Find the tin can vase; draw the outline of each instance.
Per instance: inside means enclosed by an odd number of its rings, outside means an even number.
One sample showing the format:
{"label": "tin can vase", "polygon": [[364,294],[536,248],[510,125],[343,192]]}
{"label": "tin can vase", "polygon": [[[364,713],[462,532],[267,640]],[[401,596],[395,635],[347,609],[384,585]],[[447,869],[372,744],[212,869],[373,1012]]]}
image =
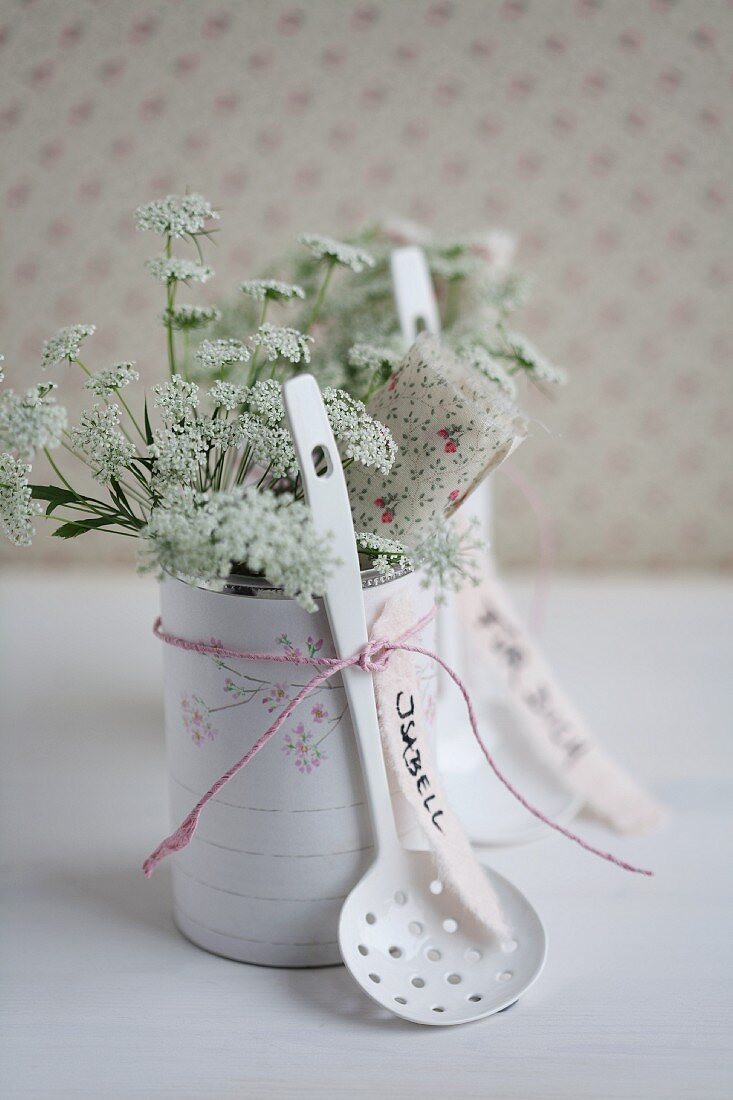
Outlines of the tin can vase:
{"label": "tin can vase", "polygon": [[[197,946],[235,960],[273,966],[306,967],[340,963],[337,932],[341,903],[372,861],[372,838],[355,740],[340,676],[334,676],[303,701],[280,731],[206,807],[190,845],[172,857],[174,918],[180,931]],[[164,646],[165,717],[172,823],[176,827],[211,784],[245,753],[314,673],[312,666],[226,659]],[[312,614],[260,579],[232,578],[222,592],[211,592],[167,576],[160,585],[163,629],[187,640],[219,643],[228,648],[261,654],[297,651],[306,656],[335,656],[330,631],[322,602]],[[431,608],[432,598],[410,573],[386,581],[372,570],[362,574],[367,623],[370,628],[391,595],[409,591],[417,618]],[[427,715],[433,711],[434,670],[422,664],[417,674]],[[397,817],[402,836],[412,825],[408,817]],[[431,626],[422,635],[422,643],[431,646]]]}

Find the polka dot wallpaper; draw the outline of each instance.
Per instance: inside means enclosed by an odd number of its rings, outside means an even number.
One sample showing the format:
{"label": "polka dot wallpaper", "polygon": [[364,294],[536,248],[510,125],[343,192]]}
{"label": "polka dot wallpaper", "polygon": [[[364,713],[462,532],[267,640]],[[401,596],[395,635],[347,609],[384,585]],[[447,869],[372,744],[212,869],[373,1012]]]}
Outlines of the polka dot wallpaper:
{"label": "polka dot wallpaper", "polygon": [[[88,353],[95,366],[132,358],[150,382],[164,365],[159,291],[141,267],[156,245],[134,229],[131,212],[142,201],[189,186],[206,194],[222,211],[221,234],[209,258],[218,276],[205,290],[214,297],[227,295],[303,229],[337,235],[381,215],[401,215],[445,232],[504,226],[519,236],[519,264],[536,275],[535,292],[518,325],[573,377],[553,401],[532,395],[533,433],[512,460],[551,516],[558,567],[730,569],[733,565],[732,200],[733,6],[728,0],[327,0],[226,2],[169,0],[3,0],[0,9],[1,256],[0,339],[10,384],[20,387],[38,380],[41,341],[63,324],[93,321],[99,328]],[[497,474],[497,552],[505,565],[528,565],[537,559],[534,516],[513,480]],[[62,547],[42,537],[30,552],[3,546],[3,561],[109,560],[128,551],[109,538],[90,536]]]}

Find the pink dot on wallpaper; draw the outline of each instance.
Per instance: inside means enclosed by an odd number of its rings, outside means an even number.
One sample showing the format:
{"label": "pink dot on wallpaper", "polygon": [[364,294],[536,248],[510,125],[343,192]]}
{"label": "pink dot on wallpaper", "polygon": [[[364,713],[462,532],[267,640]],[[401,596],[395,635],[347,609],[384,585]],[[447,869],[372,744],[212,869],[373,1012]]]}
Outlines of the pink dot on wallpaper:
{"label": "pink dot on wallpaper", "polygon": [[283,35],[292,35],[300,31],[304,24],[305,20],[305,14],[301,11],[296,9],[284,12],[278,17],[276,25],[277,31]]}
{"label": "pink dot on wallpaper", "polygon": [[379,11],[375,4],[363,4],[357,6],[353,12],[351,18],[351,25],[354,30],[361,31],[367,30],[376,24],[379,18]]}

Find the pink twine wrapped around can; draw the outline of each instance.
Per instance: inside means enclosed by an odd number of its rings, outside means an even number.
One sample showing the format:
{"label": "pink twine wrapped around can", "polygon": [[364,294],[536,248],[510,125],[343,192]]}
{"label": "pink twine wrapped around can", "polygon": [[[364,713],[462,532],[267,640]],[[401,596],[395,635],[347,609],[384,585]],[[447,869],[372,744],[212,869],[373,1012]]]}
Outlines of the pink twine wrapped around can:
{"label": "pink twine wrapped around can", "polygon": [[270,654],[244,652],[219,645],[189,641],[166,632],[159,616],[155,621],[152,632],[164,643],[192,652],[219,657],[261,662],[289,663],[310,666],[320,669],[283,709],[276,720],[255,742],[249,750],[212,784],[177,829],[159,844],[143,864],[144,875],[149,878],[162,858],[186,847],[194,834],[203,808],[272,738],[308,694],[345,668],[357,666],[368,672],[377,674],[386,668],[391,652],[399,650],[428,657],[437,663],[454,682],[463,696],[473,734],[494,774],[519,803],[540,821],[596,856],[632,873],[653,877],[654,872],[629,864],[610,853],[594,847],[570,830],[548,818],[543,812],[529,802],[501,771],[481,739],[477,720],[467,688],[456,672],[434,651],[409,643],[432,619],[436,613],[434,608],[394,640],[377,638],[369,640],[363,648],[349,658],[307,657],[296,653]]}

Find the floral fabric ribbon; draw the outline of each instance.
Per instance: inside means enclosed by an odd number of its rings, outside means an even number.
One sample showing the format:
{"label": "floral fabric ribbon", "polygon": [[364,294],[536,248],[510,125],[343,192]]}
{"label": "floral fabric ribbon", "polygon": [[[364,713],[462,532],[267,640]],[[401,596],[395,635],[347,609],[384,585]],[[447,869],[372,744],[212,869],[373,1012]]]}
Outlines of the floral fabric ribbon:
{"label": "floral fabric ribbon", "polygon": [[398,447],[397,457],[388,475],[355,464],[345,469],[356,532],[376,533],[405,542],[409,546],[416,546],[432,527],[436,515],[450,515],[481,482],[510,453],[523,436],[524,427],[497,384],[461,363],[457,356],[436,337],[423,335],[415,342],[397,372],[369,403],[367,411],[390,429]]}

